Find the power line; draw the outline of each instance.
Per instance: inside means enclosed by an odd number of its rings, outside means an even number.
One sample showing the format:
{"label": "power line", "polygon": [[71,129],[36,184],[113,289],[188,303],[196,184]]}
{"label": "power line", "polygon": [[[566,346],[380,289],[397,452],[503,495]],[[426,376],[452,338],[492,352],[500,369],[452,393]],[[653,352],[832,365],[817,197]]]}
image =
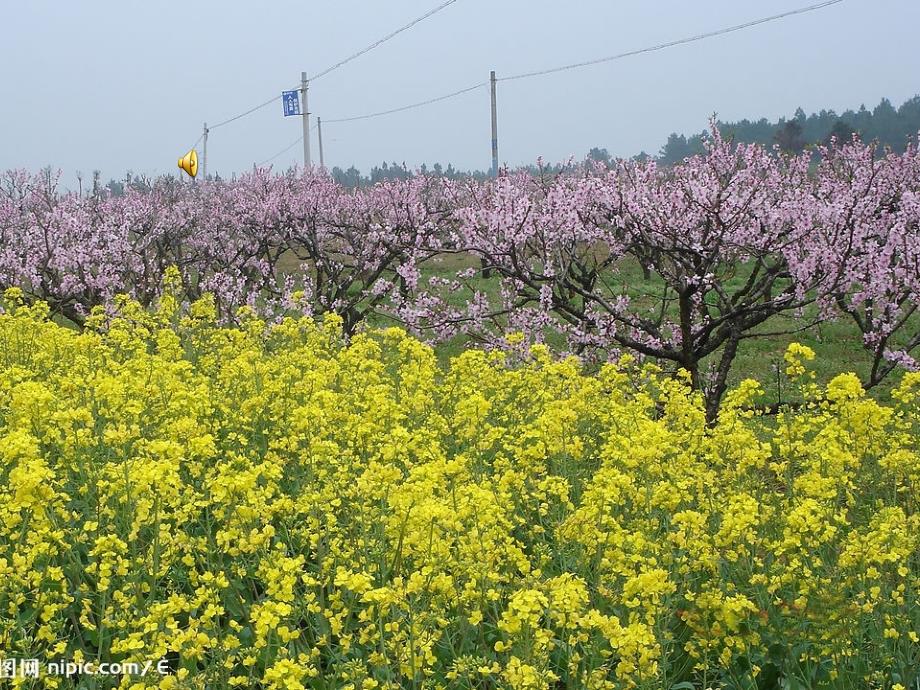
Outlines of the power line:
{"label": "power line", "polygon": [[[827,0],[827,1],[763,18],[756,19],[745,23],[708,32],[602,58],[541,70],[517,74],[499,78],[495,81],[507,81],[524,79],[593,65],[616,60],[631,56],[652,52],[725,34],[795,15],[806,13],[843,2],[845,0]],[[363,115],[328,119],[326,123],[340,123],[368,119],[404,111],[452,98],[488,85],[485,81],[470,87],[441,96],[404,106]]]}
{"label": "power line", "polygon": [[[472,86],[444,95],[409,105],[385,111],[364,115],[345,118],[329,119],[324,120],[325,123],[347,122],[371,118],[403,111],[445,100],[464,94],[483,87],[487,86],[489,82],[481,82]],[[285,153],[303,140],[302,134],[301,136],[277,153],[259,164],[261,166],[275,159]],[[316,130],[318,125],[315,124],[310,128],[310,132]]]}
{"label": "power line", "polygon": [[[367,53],[391,39],[444,9],[458,0],[447,0],[438,6],[432,9],[403,26],[395,30],[359,51],[349,56],[311,77],[307,81],[312,81],[324,76],[353,60]],[[216,129],[240,119],[276,102],[279,95],[274,95],[268,100],[237,115],[212,125],[209,129]],[[294,90],[299,89],[299,84],[291,88]]]}
{"label": "power line", "polygon": [[[300,135],[297,139],[292,142],[283,149],[265,160],[258,164],[259,168],[279,157],[288,151],[295,146],[303,141],[303,135]],[[311,132],[317,128],[317,125],[314,124],[310,129]]]}
{"label": "power line", "polygon": [[204,133],[202,133],[191,147],[189,147],[189,150],[193,150],[203,138],[204,137]]}
{"label": "power line", "polygon": [[267,159],[259,163],[258,166],[261,167],[274,160],[288,151],[296,145],[302,142],[304,136],[300,135],[297,139],[280,151]]}
{"label": "power line", "polygon": [[323,119],[327,123],[333,123],[348,122],[373,118],[404,111],[416,108],[455,97],[486,86],[489,83],[484,81],[469,87],[440,96],[423,101],[404,106],[391,109],[363,115],[339,118]]}
{"label": "power line", "polygon": [[[507,81],[524,79],[598,64],[693,42],[737,31],[792,16],[814,11],[840,3],[845,0],[825,0],[827,1],[753,20],[740,24],[712,31],[602,58],[541,70],[517,74],[497,79],[497,81]],[[483,81],[472,86],[440,96],[399,107],[362,115],[327,119],[326,123],[343,123],[369,119],[410,110],[459,96],[486,86],[490,83]],[[263,164],[275,159],[304,139],[300,137],[279,153],[266,160]],[[451,3],[447,2],[429,13],[427,17]],[[421,17],[415,23],[425,18]]]}
{"label": "power line", "polygon": [[279,97],[276,95],[270,99],[242,113],[211,126],[209,129],[216,129],[225,125],[233,122],[273,103],[277,101]]}
{"label": "power line", "polygon": [[338,62],[313,76],[309,77],[309,81],[313,81],[326,75],[360,56],[365,54],[370,51],[442,10],[458,0],[446,0],[445,2],[390,33],[361,50]]}
{"label": "power line", "polygon": [[652,46],[615,55],[577,63],[541,70],[523,73],[500,78],[496,81],[509,81],[545,75],[616,60],[645,53],[653,52],[676,46],[730,33],[787,17],[821,9],[845,1],[843,0],[826,0],[828,1],[754,20],[733,26],[659,44]]}

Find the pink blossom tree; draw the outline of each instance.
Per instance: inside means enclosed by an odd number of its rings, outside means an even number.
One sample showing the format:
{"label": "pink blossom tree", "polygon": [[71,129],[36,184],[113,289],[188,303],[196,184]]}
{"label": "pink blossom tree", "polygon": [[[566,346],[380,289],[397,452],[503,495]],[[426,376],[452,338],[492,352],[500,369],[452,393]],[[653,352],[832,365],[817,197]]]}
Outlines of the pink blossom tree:
{"label": "pink blossom tree", "polygon": [[875,143],[863,144],[854,136],[852,140],[820,148],[821,161],[811,180],[811,210],[817,234],[813,241],[815,260],[841,266],[843,277],[828,294],[841,313],[851,318],[863,337],[863,343],[871,358],[870,370],[862,382],[867,389],[877,385],[899,365],[912,369],[918,367],[913,354],[920,345],[920,325],[917,310],[920,305],[920,156],[912,143],[903,154],[887,153],[879,159]]}
{"label": "pink blossom tree", "polygon": [[[836,253],[834,262],[822,261],[814,243],[814,197],[807,194],[810,156],[785,157],[756,145],[733,145],[714,128],[705,153],[668,168],[652,162],[621,162],[611,169],[585,167],[580,174],[544,177],[508,176],[470,191],[470,203],[458,209],[457,249],[479,256],[502,278],[499,298],[491,298],[477,286],[475,271],[468,269],[447,285],[436,285],[401,312],[420,329],[430,328],[443,337],[465,331],[485,340],[499,338],[504,330],[518,327],[539,340],[552,330],[564,333],[573,351],[596,355],[622,348],[687,370],[694,385],[705,395],[709,416],[714,419],[741,341],[762,334],[764,325],[779,314],[803,310],[843,284],[847,251]],[[649,278],[641,292],[625,282],[624,266],[638,265]],[[450,306],[450,295],[463,287],[472,295],[463,306]]]}
{"label": "pink blossom tree", "polygon": [[[875,386],[898,366],[917,367],[913,354],[920,345],[920,159],[916,147],[878,157],[876,147],[853,140],[792,157],[757,145],[735,145],[713,127],[704,153],[666,168],[651,161],[621,161],[608,166],[586,163],[532,174],[507,172],[490,182],[453,182],[423,175],[348,191],[324,174],[274,173],[262,168],[231,182],[182,182],[167,177],[121,195],[61,193],[53,175],[8,171],[0,180],[0,286],[16,285],[79,325],[92,306],[111,305],[121,292],[148,304],[157,299],[166,267],[177,266],[188,301],[211,292],[222,318],[232,320],[243,305],[271,318],[287,313],[342,314],[348,334],[373,315],[394,319],[435,341],[460,335],[501,347],[508,331],[522,331],[534,340],[549,339],[587,358],[602,359],[624,350],[688,372],[714,420],[741,344],[747,339],[802,330],[827,319],[848,318],[856,324],[872,362],[864,385]],[[448,258],[468,265],[451,276],[428,268]]]}

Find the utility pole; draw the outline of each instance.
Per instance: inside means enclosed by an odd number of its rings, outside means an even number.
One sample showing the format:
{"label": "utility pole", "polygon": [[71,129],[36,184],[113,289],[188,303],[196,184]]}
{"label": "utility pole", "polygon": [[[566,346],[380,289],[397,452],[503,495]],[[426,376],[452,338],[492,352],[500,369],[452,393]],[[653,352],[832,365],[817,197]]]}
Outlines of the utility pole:
{"label": "utility pole", "polygon": [[319,147],[319,154],[320,168],[324,170],[324,163],[323,142],[322,135],[321,118],[319,115],[317,118],[318,141]]}
{"label": "utility pole", "polygon": [[305,70],[302,74],[301,83],[303,135],[304,161],[304,166],[306,172],[312,167],[310,153],[309,120],[308,99],[307,94],[309,86]]}
{"label": "utility pole", "polygon": [[[498,175],[498,150],[497,119],[496,96],[496,75],[494,69],[490,73],[491,109],[491,151],[492,155],[491,176],[495,180]],[[491,277],[491,268],[487,260],[482,256],[480,260],[483,278],[488,279]]]}
{"label": "utility pole", "polygon": [[493,69],[490,74],[491,96],[491,131],[492,137],[491,141],[492,161],[491,176],[496,179],[498,173],[498,145],[497,122],[496,93],[496,75]]}
{"label": "utility pole", "polygon": [[208,129],[206,121],[203,125],[203,155],[202,159],[203,161],[202,170],[204,179],[207,180],[207,155]]}

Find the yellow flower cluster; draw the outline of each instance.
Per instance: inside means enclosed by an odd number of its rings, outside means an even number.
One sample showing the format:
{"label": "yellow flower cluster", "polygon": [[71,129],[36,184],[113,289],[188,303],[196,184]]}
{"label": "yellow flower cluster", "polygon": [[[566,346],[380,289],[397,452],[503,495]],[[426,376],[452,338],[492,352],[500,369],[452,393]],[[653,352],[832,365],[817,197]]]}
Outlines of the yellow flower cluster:
{"label": "yellow flower cluster", "polygon": [[[0,322],[0,657],[136,661],[170,657],[179,673],[113,679],[121,688],[371,688],[592,689],[698,687],[914,687],[920,656],[920,375],[907,374],[888,408],[865,396],[854,376],[839,376],[820,392],[807,374],[808,348],[792,347],[786,361],[805,403],[769,418],[752,411],[761,389],[748,380],[728,395],[716,425],[707,425],[702,402],[683,382],[627,358],[588,375],[575,359],[555,360],[539,346],[524,360],[470,349],[442,369],[431,349],[396,328],[368,331],[344,343],[336,317],[269,324],[244,315],[238,328],[219,327],[207,299],[183,310],[169,295],[152,314],[125,299],[114,316],[96,313],[82,334],[54,324],[42,305],[26,306],[8,293]],[[66,678],[43,678],[41,687],[72,687]]]}

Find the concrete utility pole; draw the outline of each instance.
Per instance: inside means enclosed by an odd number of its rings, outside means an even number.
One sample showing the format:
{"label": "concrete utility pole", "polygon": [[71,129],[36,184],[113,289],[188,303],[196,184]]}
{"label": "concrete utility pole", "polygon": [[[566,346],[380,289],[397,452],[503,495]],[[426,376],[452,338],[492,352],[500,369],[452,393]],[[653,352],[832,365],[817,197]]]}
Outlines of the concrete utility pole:
{"label": "concrete utility pole", "polygon": [[202,170],[204,179],[207,180],[207,155],[208,129],[206,121],[203,125],[203,151],[202,162],[203,160]]}
{"label": "concrete utility pole", "polygon": [[319,147],[319,152],[320,168],[325,169],[324,163],[323,142],[322,136],[321,117],[318,116],[317,119],[318,141]]}
{"label": "concrete utility pole", "polygon": [[[491,150],[492,156],[491,175],[494,180],[498,175],[498,145],[497,122],[496,91],[496,75],[494,69],[490,73],[491,109]],[[491,269],[485,257],[480,259],[483,278],[488,279],[491,277]]]}
{"label": "concrete utility pole", "polygon": [[304,165],[305,171],[312,167],[310,153],[309,120],[308,99],[307,95],[308,89],[308,82],[306,72],[302,72],[301,85],[301,99],[303,131]]}
{"label": "concrete utility pole", "polygon": [[492,138],[491,142],[492,158],[492,163],[491,174],[494,179],[498,174],[498,145],[497,122],[496,93],[496,75],[494,69],[490,74],[491,96],[491,128]]}

